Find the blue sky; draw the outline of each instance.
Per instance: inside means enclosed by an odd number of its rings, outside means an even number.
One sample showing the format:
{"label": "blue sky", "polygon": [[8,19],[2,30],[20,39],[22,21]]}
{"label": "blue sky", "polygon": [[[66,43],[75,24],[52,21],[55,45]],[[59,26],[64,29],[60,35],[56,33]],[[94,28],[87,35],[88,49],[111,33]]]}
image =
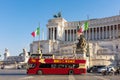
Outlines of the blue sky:
{"label": "blue sky", "polygon": [[[0,0],[0,53],[3,57],[4,49],[7,48],[8,48],[10,52],[11,55],[18,55],[21,51],[22,53],[22,49],[25,48],[29,51],[29,44],[32,43],[33,39],[31,35],[31,32],[35,30],[38,26],[39,22],[41,27],[44,29],[45,33],[47,33],[46,29],[46,25],[49,19],[52,19],[54,14],[55,14],[60,11],[62,12],[62,17],[66,19],[68,21],[76,21],[85,20],[88,18],[86,17],[88,14],[90,19],[96,18],[100,18],[105,17],[114,16],[119,14],[120,6],[120,0]],[[46,34],[45,35],[46,37]],[[36,39],[37,41],[37,38]]]}

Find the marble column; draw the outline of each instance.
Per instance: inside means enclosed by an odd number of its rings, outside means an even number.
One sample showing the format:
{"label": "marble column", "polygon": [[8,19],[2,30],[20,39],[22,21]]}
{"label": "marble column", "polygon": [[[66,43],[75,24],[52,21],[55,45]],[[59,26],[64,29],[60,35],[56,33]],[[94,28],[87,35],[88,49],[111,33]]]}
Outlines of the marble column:
{"label": "marble column", "polygon": [[68,40],[68,30],[66,30],[67,34],[67,42]]}
{"label": "marble column", "polygon": [[99,41],[101,37],[100,31],[101,33],[101,27],[99,27]]}
{"label": "marble column", "polygon": [[106,40],[108,36],[106,35],[108,35],[107,32],[107,26],[105,26],[105,31],[106,37],[105,38]]}
{"label": "marble column", "polygon": [[64,30],[64,42],[66,39],[65,40],[66,37],[66,30]]}
{"label": "marble column", "polygon": [[55,40],[55,28],[53,26],[53,40]]}
{"label": "marble column", "polygon": [[58,27],[56,27],[56,39],[58,39]]}
{"label": "marble column", "polygon": [[51,39],[53,40],[53,27],[51,31],[52,31]]}
{"label": "marble column", "polygon": [[50,39],[52,39],[52,28],[50,28]]}
{"label": "marble column", "polygon": [[86,29],[85,34],[86,34],[85,37],[86,35],[86,40],[88,40],[88,34]]}
{"label": "marble column", "polygon": [[111,26],[109,26],[109,39],[111,39]]}
{"label": "marble column", "polygon": [[116,38],[118,38],[118,25],[116,25]]}
{"label": "marble column", "polygon": [[90,30],[90,35],[92,41],[92,27]]}
{"label": "marble column", "polygon": [[71,28],[70,30],[70,42],[71,40]]}
{"label": "marble column", "polygon": [[92,28],[92,40],[94,40],[94,28]]}
{"label": "marble column", "polygon": [[97,40],[98,32],[97,33],[97,28],[95,28],[95,40]]}
{"label": "marble column", "polygon": [[57,27],[55,27],[55,40],[57,40]]}
{"label": "marble column", "polygon": [[90,39],[90,28],[88,28],[88,42]]}
{"label": "marble column", "polygon": [[77,41],[77,30],[75,28],[75,41]]}
{"label": "marble column", "polygon": [[49,41],[50,39],[50,27],[49,29]]}
{"label": "marble column", "polygon": [[111,25],[111,39],[113,39],[113,25]]}
{"label": "marble column", "polygon": [[104,39],[104,27],[102,27],[102,39]]}
{"label": "marble column", "polygon": [[87,40],[89,40],[89,28],[87,31]]}
{"label": "marble column", "polygon": [[50,31],[48,27],[47,29],[47,33],[48,31],[47,36],[48,41],[49,39]]}
{"label": "marble column", "polygon": [[72,29],[72,41],[74,41],[73,38],[74,40],[73,31],[74,29]]}
{"label": "marble column", "polygon": [[87,29],[89,30],[89,40],[91,40],[91,36],[92,32],[91,34],[91,28]]}
{"label": "marble column", "polygon": [[113,39],[115,39],[115,25],[113,25]]}
{"label": "marble column", "polygon": [[75,41],[75,33],[73,28],[73,41]]}

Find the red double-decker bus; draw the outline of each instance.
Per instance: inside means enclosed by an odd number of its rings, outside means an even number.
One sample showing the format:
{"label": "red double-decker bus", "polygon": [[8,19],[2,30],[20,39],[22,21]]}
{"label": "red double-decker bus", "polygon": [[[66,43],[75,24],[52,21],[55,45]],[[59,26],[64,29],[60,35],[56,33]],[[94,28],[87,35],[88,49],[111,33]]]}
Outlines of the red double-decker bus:
{"label": "red double-decker bus", "polygon": [[42,58],[33,58],[31,57],[28,62],[28,65],[27,74],[40,74],[38,75],[47,74],[85,74],[86,72],[86,60],[74,59],[59,59],[45,58],[46,59]]}

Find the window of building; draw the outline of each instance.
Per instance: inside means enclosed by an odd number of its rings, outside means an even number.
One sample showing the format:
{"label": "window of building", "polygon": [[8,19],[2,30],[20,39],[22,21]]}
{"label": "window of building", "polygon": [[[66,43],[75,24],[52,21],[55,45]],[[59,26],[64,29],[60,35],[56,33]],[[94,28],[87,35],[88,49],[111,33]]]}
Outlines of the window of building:
{"label": "window of building", "polygon": [[116,49],[118,49],[118,45],[116,45]]}

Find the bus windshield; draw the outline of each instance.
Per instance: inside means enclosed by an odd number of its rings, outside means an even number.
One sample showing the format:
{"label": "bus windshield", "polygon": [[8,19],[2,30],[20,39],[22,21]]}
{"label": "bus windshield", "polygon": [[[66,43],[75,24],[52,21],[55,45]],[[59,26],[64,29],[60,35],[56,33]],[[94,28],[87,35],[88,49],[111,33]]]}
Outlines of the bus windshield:
{"label": "bus windshield", "polygon": [[36,64],[28,64],[28,67],[29,69],[37,67],[36,66]]}
{"label": "bus windshield", "polygon": [[30,58],[40,58],[41,54],[31,54]]}
{"label": "bus windshield", "polygon": [[54,55],[52,54],[42,54],[42,57],[40,58],[54,58]]}

